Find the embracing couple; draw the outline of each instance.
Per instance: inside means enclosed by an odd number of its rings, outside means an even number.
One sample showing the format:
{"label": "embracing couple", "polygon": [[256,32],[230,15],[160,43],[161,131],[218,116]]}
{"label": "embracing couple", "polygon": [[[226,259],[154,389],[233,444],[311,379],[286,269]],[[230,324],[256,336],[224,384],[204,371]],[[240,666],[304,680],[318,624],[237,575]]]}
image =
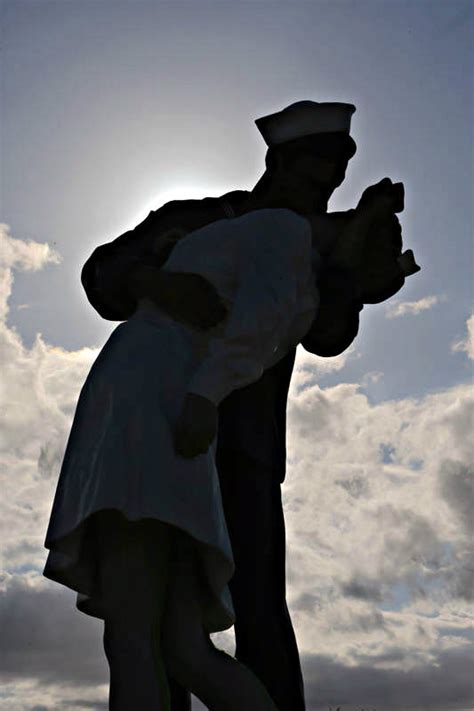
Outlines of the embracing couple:
{"label": "embracing couple", "polygon": [[[285,599],[285,531],[280,488],[285,476],[286,401],[298,342],[317,356],[334,356],[345,350],[356,336],[362,304],[383,302],[401,288],[406,276],[418,270],[410,250],[402,254],[401,227],[395,214],[403,209],[403,186],[386,179],[366,190],[354,211],[327,214],[328,199],[341,182],[357,146],[350,135],[352,104],[303,101],[255,121],[268,147],[265,172],[252,191],[234,191],[217,198],[168,202],[135,228],[95,250],[84,266],[81,279],[90,302],[104,319],[120,321],[90,369],[79,397],[59,477],[45,544],[49,551],[43,575],[77,591],[77,608],[104,621],[104,649],[110,668],[110,708],[114,711],[189,711],[192,693],[214,711],[302,711],[305,707],[302,675],[295,637]],[[215,647],[209,634],[235,626],[236,658]]]}

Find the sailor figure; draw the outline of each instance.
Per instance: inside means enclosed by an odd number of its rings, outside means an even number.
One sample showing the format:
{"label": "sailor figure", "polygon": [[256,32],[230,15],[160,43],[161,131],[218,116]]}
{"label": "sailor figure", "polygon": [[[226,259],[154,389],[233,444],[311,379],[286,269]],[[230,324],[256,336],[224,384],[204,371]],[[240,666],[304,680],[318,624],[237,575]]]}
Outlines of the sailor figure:
{"label": "sailor figure", "polygon": [[[120,321],[94,363],[80,395],[60,475],[45,544],[50,550],[44,574],[77,591],[80,610],[105,620],[104,646],[111,668],[111,698],[118,699],[116,709],[136,706],[138,692],[142,709],[155,708],[157,699],[167,704],[165,667],[171,689],[172,711],[190,709],[190,690],[211,706],[227,698],[228,707],[300,711],[305,708],[299,656],[285,598],[285,534],[281,495],[285,471],[286,403],[297,343],[320,356],[340,354],[355,338],[366,289],[358,235],[378,218],[380,229],[401,248],[399,223],[386,204],[375,214],[356,210],[327,216],[327,201],[344,179],[347,165],[357,148],[349,134],[354,105],[303,101],[255,121],[268,147],[265,173],[251,192],[235,191],[218,198],[174,201],[149,214],[140,225],[94,251],[82,270],[82,282],[92,306],[106,319]],[[137,664],[127,676],[127,664],[134,664],[124,638],[140,648],[154,619],[155,688],[147,664]],[[235,625],[237,661],[212,647],[208,634]],[[400,288],[408,271],[394,265],[383,298]],[[339,237],[350,224],[358,224],[345,248],[338,251]]]}

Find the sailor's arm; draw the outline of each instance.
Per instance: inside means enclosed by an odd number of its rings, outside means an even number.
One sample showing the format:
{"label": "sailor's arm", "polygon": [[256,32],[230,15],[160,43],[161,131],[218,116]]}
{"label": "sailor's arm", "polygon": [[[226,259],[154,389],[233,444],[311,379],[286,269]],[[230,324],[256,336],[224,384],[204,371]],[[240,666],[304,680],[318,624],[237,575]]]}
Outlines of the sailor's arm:
{"label": "sailor's arm", "polygon": [[179,218],[179,201],[172,201],[156,211],[151,211],[145,220],[133,229],[127,231],[112,241],[96,248],[83,266],[81,274],[81,281],[90,303],[103,318],[110,320],[125,320],[135,311],[137,303],[137,285],[141,281],[148,286],[153,267],[158,268],[165,260],[172,248],[176,234],[173,230]]}
{"label": "sailor's arm", "polygon": [[358,294],[354,280],[350,273],[337,269],[326,269],[321,272],[318,284],[320,299],[319,307],[316,313],[315,318],[308,332],[301,342],[305,350],[322,357],[330,357],[338,355],[348,348],[358,334],[359,324],[359,314],[363,307]]}
{"label": "sailor's arm", "polygon": [[319,273],[318,284],[320,302],[310,329],[301,342],[305,350],[322,357],[330,357],[338,355],[348,348],[357,335],[359,326],[359,314],[363,307],[354,276],[349,270],[334,267],[329,268],[327,264],[329,256],[347,225],[354,215],[355,209],[342,212],[338,212],[311,216],[309,219],[313,234],[313,243],[322,258],[322,267]]}
{"label": "sailor's arm", "polygon": [[109,320],[125,320],[135,312],[140,297],[148,297],[174,318],[198,328],[209,328],[220,322],[225,315],[225,309],[214,288],[204,279],[196,274],[166,274],[160,269],[178,240],[184,235],[220,217],[210,199],[186,201],[171,201],[158,210],[150,213],[144,221],[111,242],[98,247],[84,265],[81,275],[81,280],[89,301],[101,316]]}

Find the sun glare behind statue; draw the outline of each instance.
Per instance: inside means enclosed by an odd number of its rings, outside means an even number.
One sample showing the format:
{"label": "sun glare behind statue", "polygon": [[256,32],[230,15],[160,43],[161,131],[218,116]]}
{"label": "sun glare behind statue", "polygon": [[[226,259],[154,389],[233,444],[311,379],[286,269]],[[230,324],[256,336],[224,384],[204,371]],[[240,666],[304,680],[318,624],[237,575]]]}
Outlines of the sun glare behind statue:
{"label": "sun glare behind statue", "polygon": [[[148,216],[151,211],[156,211],[168,202],[175,200],[198,200],[207,197],[217,197],[222,195],[235,189],[235,187],[221,184],[202,184],[198,187],[196,179],[195,183],[192,178],[178,183],[172,184],[164,190],[153,192],[146,196],[136,212],[135,211],[128,213],[127,218],[122,224],[115,224],[114,231],[116,236],[120,235],[128,231],[133,229],[142,222]],[[95,244],[84,242],[77,256],[79,264],[83,265],[90,256],[91,252],[98,246]]]}
{"label": "sun glare behind statue", "polygon": [[165,190],[155,193],[147,199],[141,207],[139,212],[132,217],[132,226],[139,224],[151,211],[156,210],[167,203],[174,200],[198,200],[207,197],[218,197],[236,188],[229,186],[210,184],[198,186],[196,184],[184,182],[170,187]]}

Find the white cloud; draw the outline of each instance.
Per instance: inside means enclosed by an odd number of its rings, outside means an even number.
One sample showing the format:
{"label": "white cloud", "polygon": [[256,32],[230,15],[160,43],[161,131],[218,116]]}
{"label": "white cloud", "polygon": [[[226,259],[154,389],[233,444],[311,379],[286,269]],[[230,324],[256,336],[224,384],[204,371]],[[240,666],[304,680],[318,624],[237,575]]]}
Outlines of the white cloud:
{"label": "white cloud", "polygon": [[0,267],[9,269],[14,268],[21,271],[36,271],[43,268],[47,263],[59,264],[61,260],[59,253],[53,249],[46,243],[39,243],[32,240],[25,241],[11,237],[10,233],[9,226],[5,224],[0,224]]}
{"label": "white cloud", "polygon": [[[1,247],[0,276],[0,344],[2,409],[0,416],[1,443],[0,449],[2,501],[0,505],[2,570],[6,571],[0,578],[0,602],[3,687],[0,706],[12,710],[72,707],[79,696],[90,700],[104,698],[106,691],[105,659],[94,639],[98,639],[99,623],[75,611],[75,596],[71,591],[63,590],[41,576],[46,554],[43,543],[60,465],[80,388],[98,351],[86,348],[71,352],[49,344],[38,333],[31,349],[26,348],[16,330],[7,326],[8,301],[14,281],[14,270],[39,270],[49,263],[58,264],[61,257],[47,245],[17,240],[11,237],[7,226],[2,225],[0,231]],[[81,681],[85,686],[78,695],[77,686]]]}
{"label": "white cloud", "polygon": [[[319,359],[300,348],[288,406],[288,471],[283,493],[286,516],[288,597],[305,670],[308,711],[344,703],[377,704],[389,708],[392,697],[411,702],[410,693],[416,687],[416,702],[432,703],[431,688],[441,668],[447,678],[436,687],[438,708],[448,708],[456,686],[469,702],[466,666],[469,659],[469,592],[471,567],[468,498],[472,486],[470,433],[474,396],[471,388],[465,384],[421,398],[371,404],[357,383],[343,383],[325,390],[316,384],[322,373],[342,371],[349,357],[359,357],[353,348],[334,359]],[[0,579],[5,708],[14,709],[106,708],[107,676],[101,641],[101,624],[75,610],[75,594],[41,577],[46,553],[43,542],[60,465],[79,392],[97,351],[86,348],[72,352],[45,342],[40,333],[29,350],[15,331],[2,322],[0,329],[4,415],[0,453],[2,463],[1,544],[5,574]],[[21,246],[21,259],[11,257],[1,273],[9,288],[4,291],[3,314],[13,282],[11,269],[38,262],[36,243],[29,243],[33,254]],[[232,634],[215,635],[215,643],[233,652]],[[366,379],[379,379],[380,373],[368,373]],[[8,246],[10,256],[19,246]]]}
{"label": "white cloud", "polygon": [[371,384],[375,384],[379,382],[383,379],[384,375],[383,371],[371,371],[366,373],[363,377],[361,381],[361,386],[366,387]]}
{"label": "white cloud", "polygon": [[[315,384],[300,391],[292,388],[288,416],[290,465],[284,489],[288,546],[287,565],[288,589],[301,652],[310,654],[316,651],[348,669],[371,658],[371,667],[399,672],[435,666],[438,652],[467,645],[471,628],[468,616],[471,562],[467,504],[472,484],[472,446],[467,435],[472,421],[474,394],[472,387],[462,386],[421,398],[372,404],[356,384],[342,384],[325,390]],[[448,634],[442,629],[457,628],[456,634]]]}
{"label": "white cloud", "polygon": [[351,358],[360,357],[355,348],[354,343],[345,351],[337,356],[326,358],[315,355],[305,350],[302,346],[298,346],[294,369],[291,382],[293,389],[299,390],[318,381],[321,377],[330,373],[340,372]]}
{"label": "white cloud", "polygon": [[1,223],[0,228],[0,318],[4,319],[8,312],[7,303],[11,294],[12,282],[12,269],[23,271],[37,271],[50,263],[59,264],[61,260],[59,253],[54,250],[46,243],[39,243],[31,240],[27,241],[11,238],[8,225]]}
{"label": "white cloud", "polygon": [[391,319],[406,315],[417,315],[421,312],[429,309],[441,302],[446,298],[432,295],[413,302],[398,302],[392,303],[386,307],[386,317]]}
{"label": "white cloud", "polygon": [[461,340],[452,344],[451,349],[454,352],[466,352],[469,359],[474,360],[474,312],[467,320],[466,325],[467,329],[467,333],[464,339]]}
{"label": "white cloud", "polygon": [[4,317],[0,322],[1,399],[0,428],[2,435],[0,443],[0,460],[3,472],[2,491],[4,495],[1,510],[1,535],[4,546],[3,555],[9,554],[9,563],[15,565],[15,559],[10,560],[13,542],[36,545],[36,555],[30,555],[30,563],[40,566],[43,555],[41,547],[59,467],[80,388],[98,351],[86,348],[71,352],[44,342],[41,333],[37,335],[32,347],[26,348],[16,330],[8,327],[4,318],[8,312],[8,300],[13,282],[13,269],[36,269],[50,262],[58,263],[60,258],[45,245],[12,239],[4,225],[1,233],[3,253],[0,268],[0,281],[10,286],[1,293],[0,312]]}
{"label": "white cloud", "polygon": [[[404,699],[403,672],[435,679],[442,655],[473,653],[468,650],[471,628],[468,612],[472,588],[471,536],[467,527],[469,494],[472,486],[472,448],[468,434],[472,422],[474,394],[470,386],[461,386],[416,400],[409,399],[372,405],[356,384],[344,384],[324,389],[315,384],[298,392],[293,388],[288,411],[289,447],[289,467],[284,488],[288,548],[287,559],[288,592],[301,653],[323,655],[334,670],[338,666],[339,686],[347,689],[345,671],[357,667],[362,678],[363,668],[381,671],[378,704]],[[384,696],[383,687],[395,678],[401,685],[397,697]],[[342,697],[327,697],[327,703],[349,703]],[[438,699],[439,707],[448,708],[448,696]],[[351,689],[352,704],[358,702],[356,689]],[[321,691],[327,680],[319,678],[318,699]],[[368,703],[367,697],[360,695],[360,704]]]}

